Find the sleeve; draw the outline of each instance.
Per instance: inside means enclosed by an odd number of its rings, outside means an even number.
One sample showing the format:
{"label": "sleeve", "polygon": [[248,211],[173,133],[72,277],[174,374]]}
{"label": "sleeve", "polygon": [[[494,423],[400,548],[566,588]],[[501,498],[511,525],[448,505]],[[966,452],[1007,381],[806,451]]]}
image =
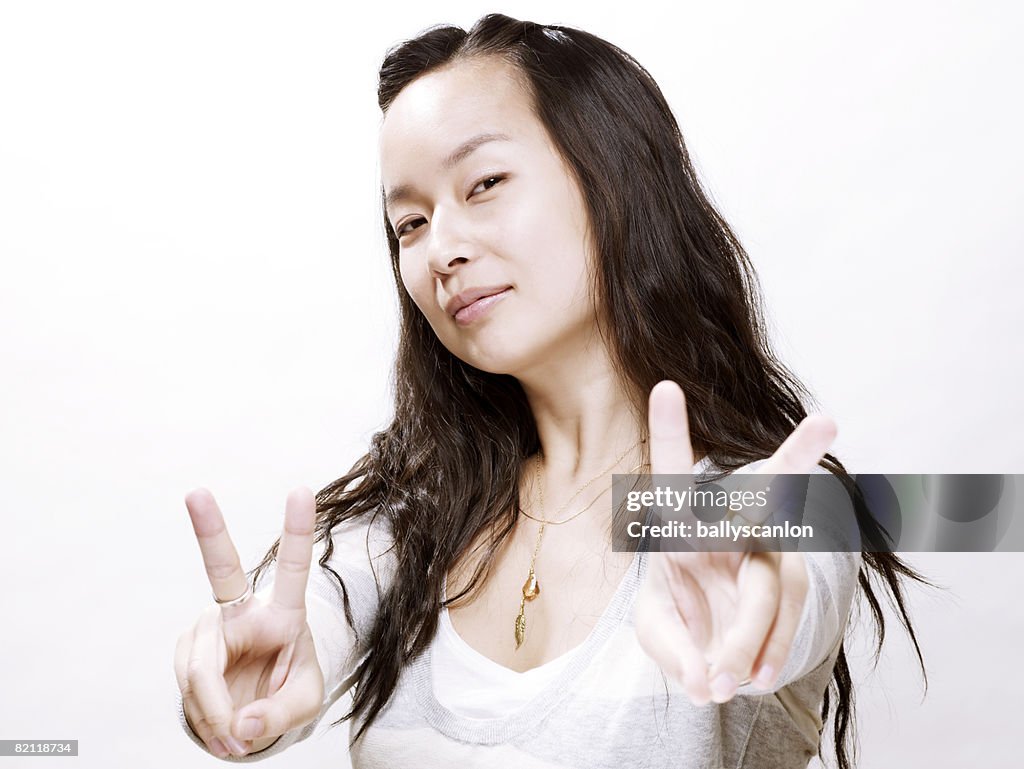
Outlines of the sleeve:
{"label": "sleeve", "polygon": [[[342,590],[336,578],[318,563],[325,549],[326,539],[314,545],[306,596],[307,618],[324,681],[324,699],[319,713],[309,724],[284,733],[278,740],[263,750],[240,757],[231,755],[225,760],[231,762],[258,761],[280,753],[292,745],[309,737],[332,705],[356,683],[356,672],[366,655],[365,641],[375,619],[381,595],[393,578],[392,540],[384,524],[366,516],[337,525],[331,535],[334,549],[328,564],[343,580],[347,591],[352,617],[351,625],[345,615]],[[179,722],[186,734],[205,752],[209,753],[206,746],[190,727],[184,714],[181,691],[176,696]],[[276,560],[261,577],[257,585],[257,592],[262,594],[272,589]]]}

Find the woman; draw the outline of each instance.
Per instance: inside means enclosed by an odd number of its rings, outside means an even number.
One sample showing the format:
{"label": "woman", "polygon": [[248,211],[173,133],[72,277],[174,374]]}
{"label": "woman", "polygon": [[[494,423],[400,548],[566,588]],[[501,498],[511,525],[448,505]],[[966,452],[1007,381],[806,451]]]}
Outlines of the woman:
{"label": "woman", "polygon": [[[831,420],[805,412],[806,392],[767,349],[752,269],[741,246],[699,186],[674,117],[650,75],[618,48],[585,32],[488,15],[470,29],[436,27],[388,52],[380,73],[382,204],[402,314],[393,421],[350,472],[316,495],[297,489],[288,498],[285,531],[255,571],[252,593],[212,496],[198,489],[186,499],[217,601],[179,641],[175,665],[183,701],[182,722],[200,746],[231,760],[261,760],[308,736],[331,704],[354,686],[351,753],[353,766],[804,766],[820,747],[821,725],[832,709],[839,767],[850,766],[851,683],[841,640],[858,581],[881,630],[882,620],[870,579],[883,579],[913,640],[899,578],[922,579],[895,556],[864,546],[864,553],[638,554],[612,551],[606,516],[613,473],[826,472],[850,479],[827,449],[836,434]],[[882,542],[877,526],[858,501],[858,520],[865,543]]]}

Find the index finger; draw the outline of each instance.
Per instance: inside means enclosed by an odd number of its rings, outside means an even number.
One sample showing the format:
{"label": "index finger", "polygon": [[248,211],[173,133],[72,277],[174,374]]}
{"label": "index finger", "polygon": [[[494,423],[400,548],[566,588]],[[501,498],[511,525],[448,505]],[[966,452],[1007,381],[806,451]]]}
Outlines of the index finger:
{"label": "index finger", "polygon": [[273,601],[281,607],[291,609],[301,609],[305,607],[305,592],[310,570],[315,527],[316,505],[314,496],[308,488],[300,487],[292,491],[287,498],[284,528],[278,549],[277,559],[278,563],[273,590]]}
{"label": "index finger", "polygon": [[223,516],[211,493],[203,487],[186,494],[185,501],[199,545],[207,575],[217,601],[230,601],[244,594],[248,586],[237,552],[227,531]]}
{"label": "index finger", "polygon": [[693,470],[693,456],[687,417],[685,396],[678,384],[670,380],[663,380],[653,387],[649,396],[650,461],[652,474],[690,474]]}

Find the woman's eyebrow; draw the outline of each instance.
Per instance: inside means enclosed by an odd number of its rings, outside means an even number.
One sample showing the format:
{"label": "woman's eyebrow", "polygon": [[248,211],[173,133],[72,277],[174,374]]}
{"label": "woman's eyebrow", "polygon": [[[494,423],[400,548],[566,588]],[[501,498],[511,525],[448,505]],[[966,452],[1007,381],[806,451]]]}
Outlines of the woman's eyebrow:
{"label": "woman's eyebrow", "polygon": [[[488,132],[476,135],[465,141],[456,148],[442,161],[441,166],[442,170],[449,170],[467,157],[482,145],[494,141],[511,141],[511,137],[503,133]],[[385,209],[390,209],[392,205],[411,197],[413,193],[413,185],[405,184],[400,184],[385,195]]]}
{"label": "woman's eyebrow", "polygon": [[502,133],[481,133],[467,140],[457,147],[442,163],[443,170],[449,170],[482,145],[492,141],[511,141],[510,137]]}

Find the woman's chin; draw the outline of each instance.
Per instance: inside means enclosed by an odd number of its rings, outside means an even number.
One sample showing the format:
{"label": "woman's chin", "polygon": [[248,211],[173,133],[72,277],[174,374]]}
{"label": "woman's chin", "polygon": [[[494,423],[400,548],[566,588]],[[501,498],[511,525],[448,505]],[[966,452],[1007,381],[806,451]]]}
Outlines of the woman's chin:
{"label": "woman's chin", "polygon": [[514,376],[522,367],[522,360],[520,356],[509,355],[510,351],[506,348],[502,350],[500,345],[496,345],[493,349],[485,349],[483,345],[474,345],[473,350],[457,349],[453,350],[449,348],[456,357],[468,365],[479,370],[492,374],[510,375]]}

